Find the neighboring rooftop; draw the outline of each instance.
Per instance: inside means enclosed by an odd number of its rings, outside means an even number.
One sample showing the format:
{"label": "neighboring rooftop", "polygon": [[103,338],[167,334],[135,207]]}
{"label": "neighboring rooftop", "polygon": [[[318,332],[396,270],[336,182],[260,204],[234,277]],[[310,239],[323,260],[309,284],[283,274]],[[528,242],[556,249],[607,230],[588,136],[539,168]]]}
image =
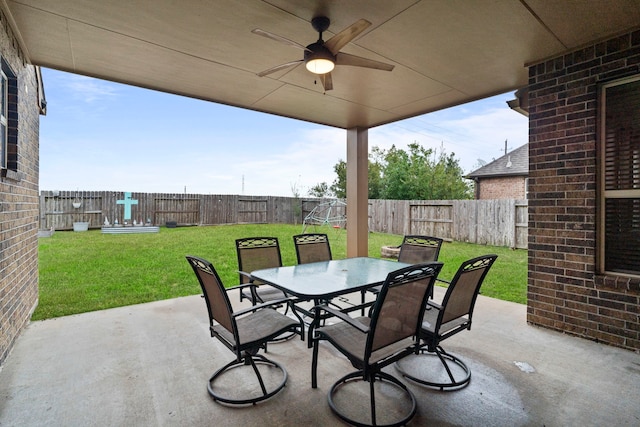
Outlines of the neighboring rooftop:
{"label": "neighboring rooftop", "polygon": [[499,177],[506,176],[528,176],[529,168],[529,160],[528,143],[522,146],[497,159],[466,175],[465,178]]}

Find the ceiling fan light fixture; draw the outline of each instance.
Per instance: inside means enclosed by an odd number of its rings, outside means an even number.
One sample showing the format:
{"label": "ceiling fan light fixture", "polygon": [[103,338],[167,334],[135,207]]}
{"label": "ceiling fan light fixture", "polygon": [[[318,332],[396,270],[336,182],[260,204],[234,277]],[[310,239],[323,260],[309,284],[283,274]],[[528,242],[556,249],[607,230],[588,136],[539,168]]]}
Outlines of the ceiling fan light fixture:
{"label": "ceiling fan light fixture", "polygon": [[312,73],[317,74],[325,74],[332,71],[335,66],[335,57],[329,50],[320,43],[315,43],[308,46],[304,56],[306,68]]}
{"label": "ceiling fan light fixture", "polygon": [[332,71],[335,67],[335,63],[331,60],[322,58],[316,58],[306,62],[306,68],[311,72],[315,74],[325,74]]}

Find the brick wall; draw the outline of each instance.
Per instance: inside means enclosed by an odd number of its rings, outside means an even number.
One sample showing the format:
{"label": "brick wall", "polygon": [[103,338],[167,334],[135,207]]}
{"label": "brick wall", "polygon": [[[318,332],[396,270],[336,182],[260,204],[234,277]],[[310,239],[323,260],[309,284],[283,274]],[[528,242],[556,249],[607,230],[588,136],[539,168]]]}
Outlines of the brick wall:
{"label": "brick wall", "polygon": [[0,177],[0,365],[3,363],[20,332],[28,323],[30,316],[38,301],[38,244],[37,240],[38,220],[39,121],[38,90],[36,72],[33,66],[26,63],[4,15],[0,13],[0,55],[7,62],[17,78],[17,146],[14,144],[10,151],[13,169],[17,166],[17,173],[10,173],[8,177]]}
{"label": "brick wall", "polygon": [[529,178],[529,243],[528,322],[628,349],[640,350],[640,279],[605,277],[596,274],[596,145],[597,87],[598,83],[640,73],[640,30],[593,45],[530,67],[529,72],[530,165]]}
{"label": "brick wall", "polygon": [[478,185],[478,199],[526,199],[525,182],[526,178],[522,176],[514,176],[512,177],[481,178],[476,185]]}

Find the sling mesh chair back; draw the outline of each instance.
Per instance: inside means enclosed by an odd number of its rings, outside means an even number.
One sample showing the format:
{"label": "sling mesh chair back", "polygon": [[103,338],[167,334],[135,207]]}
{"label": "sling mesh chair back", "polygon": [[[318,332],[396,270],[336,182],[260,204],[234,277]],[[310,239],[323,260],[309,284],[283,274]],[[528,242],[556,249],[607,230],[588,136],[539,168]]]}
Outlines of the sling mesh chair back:
{"label": "sling mesh chair back", "polygon": [[[396,378],[381,370],[386,366],[418,350],[420,342],[415,339],[419,331],[428,293],[443,264],[436,262],[409,266],[389,273],[383,285],[369,317],[350,318],[347,314],[326,305],[316,306],[312,337],[313,350],[312,363],[312,387],[317,388],[318,353],[320,341],[327,341],[348,358],[357,371],[349,374],[338,380],[331,388],[328,395],[329,404],[333,412],[344,421],[358,426],[381,425],[394,426],[405,425],[416,413],[416,400],[411,391]],[[363,381],[368,384],[368,398],[365,406],[369,410],[353,410],[358,406],[355,402],[360,393],[348,391]],[[343,321],[319,327],[319,320],[324,313],[336,316]],[[396,387],[401,395],[385,391],[376,393],[376,380],[378,388],[385,382]]]}
{"label": "sling mesh chair back", "polygon": [[[192,256],[186,256],[201,286],[208,311],[211,336],[217,338],[230,350],[235,353],[236,358],[218,370],[210,377],[207,388],[214,400],[230,404],[253,404],[271,397],[285,386],[287,379],[287,373],[283,366],[257,353],[261,349],[266,349],[266,343],[285,332],[299,332],[302,338],[303,325],[301,320],[297,321],[276,311],[273,306],[279,304],[291,304],[287,299],[277,300],[234,312],[227,293],[213,265],[204,259]],[[238,379],[230,382],[237,386],[216,386],[216,380],[221,380],[224,375],[238,375]],[[229,384],[229,381],[223,380],[218,383]],[[240,372],[245,366],[248,371],[244,373]],[[246,376],[255,378],[255,380],[246,380]],[[281,375],[272,374],[273,369]],[[246,391],[249,395],[243,396]]]}
{"label": "sling mesh chair back", "polygon": [[[398,262],[413,264],[432,262],[437,261],[442,243],[443,239],[435,237],[418,235],[406,235],[403,239],[398,257]],[[371,293],[377,293],[381,290],[379,286],[368,289]],[[433,287],[430,292],[429,297],[433,297]],[[364,303],[364,294],[362,300]]]}
{"label": "sling mesh chair back", "polygon": [[[428,301],[419,335],[423,343],[421,354],[397,363],[396,368],[407,378],[424,385],[442,390],[455,390],[465,387],[470,382],[471,371],[461,359],[445,351],[439,343],[444,340],[460,332],[471,328],[473,311],[480,288],[486,276],[498,256],[492,254],[471,259],[462,263],[449,285],[440,305],[431,300]],[[423,355],[437,356],[441,365],[439,369],[428,363],[422,357]]]}
{"label": "sling mesh chair back", "polygon": [[280,299],[286,296],[283,292],[271,286],[262,284],[253,280],[250,275],[251,271],[268,268],[282,267],[281,253],[277,237],[250,237],[236,240],[236,247],[238,262],[240,284],[253,284],[241,290],[240,295],[240,301],[246,298],[251,300],[253,304],[269,301],[276,299]]}
{"label": "sling mesh chair back", "polygon": [[411,235],[405,236],[401,245],[398,257],[398,261],[404,263],[413,264],[436,261],[438,260],[439,253],[444,239],[429,236]]}
{"label": "sling mesh chair back", "polygon": [[327,234],[311,233],[308,234],[302,234],[293,236],[294,245],[296,249],[296,253],[298,264],[302,264],[332,260],[332,256]]}

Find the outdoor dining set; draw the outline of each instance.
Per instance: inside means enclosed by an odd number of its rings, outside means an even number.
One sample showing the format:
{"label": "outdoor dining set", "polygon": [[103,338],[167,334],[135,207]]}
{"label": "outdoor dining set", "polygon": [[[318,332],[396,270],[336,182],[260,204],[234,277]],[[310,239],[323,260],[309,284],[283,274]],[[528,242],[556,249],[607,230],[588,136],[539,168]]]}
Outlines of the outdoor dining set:
{"label": "outdoor dining set", "polygon": [[[397,261],[365,257],[333,260],[327,234],[312,233],[293,236],[298,265],[283,267],[278,239],[274,237],[250,237],[236,240],[240,285],[225,289],[213,265],[205,259],[190,255],[186,257],[199,281],[209,314],[210,333],[236,355],[235,359],[216,371],[208,381],[208,391],[215,401],[229,405],[249,405],[273,397],[287,383],[287,372],[284,366],[258,353],[272,343],[300,337],[312,351],[311,387],[318,388],[319,348],[324,341],[347,358],[356,370],[334,381],[328,393],[328,403],[334,414],[347,423],[358,426],[378,425],[395,426],[404,425],[412,419],[417,409],[416,397],[403,382],[383,368],[393,365],[400,376],[418,385],[439,390],[458,390],[469,384],[472,373],[463,360],[443,349],[441,342],[461,331],[470,329],[475,302],[481,286],[497,255],[484,255],[463,262],[450,282],[437,278],[444,263],[437,261],[443,240],[434,236],[404,236]],[[248,368],[255,379],[255,393],[249,396],[238,396],[219,386],[220,379],[236,368]],[[228,294],[231,289],[239,291],[241,301],[248,300],[244,308],[234,311]],[[437,281],[442,282],[447,288],[441,300],[434,301],[434,287]],[[392,411],[380,408],[389,388],[393,389]],[[366,395],[365,411],[354,409],[353,397]],[[380,383],[385,386],[385,393],[379,392]],[[347,300],[347,293],[357,296]]]}

